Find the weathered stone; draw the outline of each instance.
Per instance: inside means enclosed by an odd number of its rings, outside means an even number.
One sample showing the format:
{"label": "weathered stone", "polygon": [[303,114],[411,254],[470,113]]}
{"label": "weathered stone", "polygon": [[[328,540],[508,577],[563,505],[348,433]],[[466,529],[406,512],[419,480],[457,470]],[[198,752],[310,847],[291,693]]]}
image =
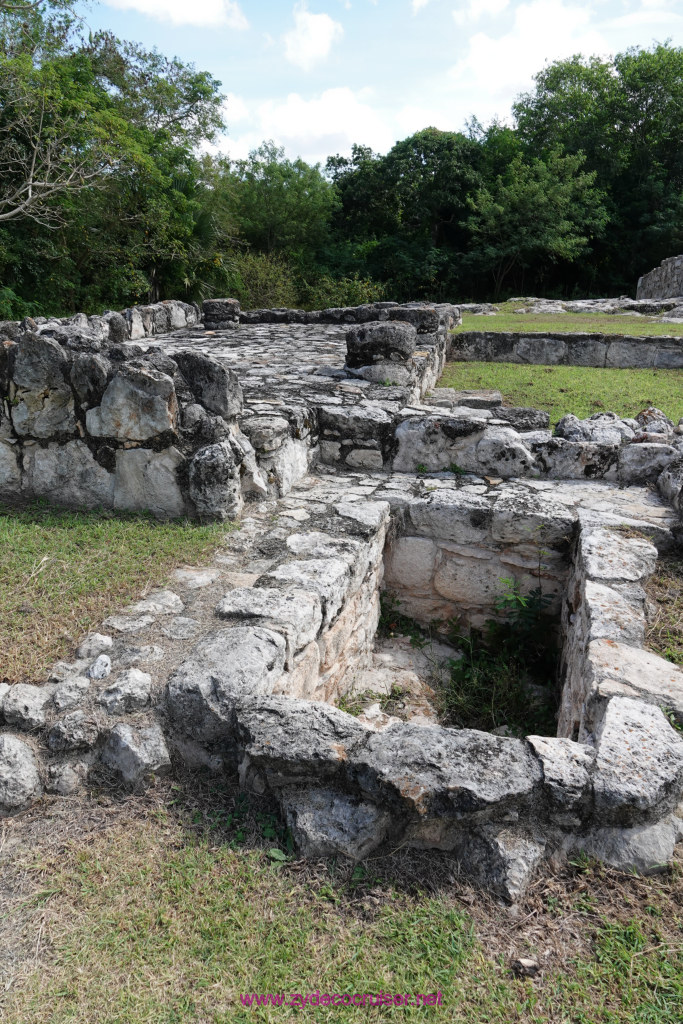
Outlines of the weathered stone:
{"label": "weathered stone", "polygon": [[345,460],[346,464],[354,468],[373,470],[381,470],[383,466],[383,458],[381,452],[365,449],[356,448],[349,452]]}
{"label": "weathered stone", "polygon": [[654,483],[676,456],[678,451],[670,445],[662,444],[639,443],[629,445],[619,451],[618,462],[618,478],[625,485],[641,484],[650,482]]}
{"label": "weathered stone", "polygon": [[73,394],[67,386],[59,390],[39,391],[18,390],[11,412],[12,423],[16,433],[22,437],[50,438],[56,435],[72,435],[76,429]]}
{"label": "weathered stone", "polygon": [[173,576],[182,586],[189,590],[201,589],[211,585],[219,579],[221,574],[219,569],[205,568],[201,569],[189,568],[183,568],[174,570]]}
{"label": "weathered stone", "polygon": [[571,414],[564,416],[558,423],[555,430],[556,436],[574,442],[581,442],[585,441],[610,445],[619,445],[632,439],[635,435],[634,430],[623,422],[614,412],[596,414],[586,419],[582,420]]}
{"label": "weathered stone", "polygon": [[185,640],[193,638],[199,631],[200,627],[200,623],[196,620],[190,617],[180,616],[175,616],[162,622],[160,627],[163,634],[170,639],[177,640]]}
{"label": "weathered stone", "polygon": [[102,751],[102,761],[129,786],[136,786],[152,775],[165,774],[170,768],[170,758],[162,730],[157,723],[136,730],[126,723],[118,723],[110,733]]}
{"label": "weathered stone", "polygon": [[85,409],[98,405],[101,401],[109,379],[113,371],[111,363],[101,355],[92,353],[78,353],[75,357],[71,367],[70,380],[81,407]]}
{"label": "weathered stone", "polygon": [[316,639],[322,624],[321,598],[318,594],[310,591],[294,589],[284,591],[268,588],[236,588],[226,594],[218,604],[215,612],[218,618],[257,625],[283,633],[288,642],[288,668],[293,655]]}
{"label": "weathered stone", "polygon": [[146,598],[142,599],[126,610],[127,614],[140,615],[148,614],[155,615],[168,615],[181,613],[184,609],[184,605],[181,599],[173,591],[167,590],[161,590],[152,593]]}
{"label": "weathered stone", "polygon": [[236,515],[241,507],[241,492],[239,467],[241,459],[237,456],[230,442],[226,441],[200,449],[194,456],[190,464],[189,477],[189,493],[199,516],[222,521]]}
{"label": "weathered stone", "polygon": [[527,740],[540,760],[543,772],[543,787],[554,808],[562,812],[584,810],[591,797],[591,773],[595,758],[594,748],[563,738],[528,736]]}
{"label": "weathered stone", "polygon": [[0,441],[0,496],[14,496],[21,490],[21,471],[18,459],[18,453],[16,447]]}
{"label": "weathered stone", "polygon": [[73,676],[68,678],[58,685],[53,695],[53,703],[58,712],[63,712],[79,704],[83,699],[87,693],[90,687],[90,683],[89,679],[83,676]]}
{"label": "weathered stone", "polygon": [[327,557],[293,561],[282,565],[272,572],[268,574],[268,578],[307,590],[312,590],[321,597],[323,605],[324,623],[329,625],[339,612],[350,587],[351,580],[350,567],[348,562],[337,557]]}
{"label": "weathered stone", "polygon": [[105,654],[100,654],[95,660],[88,669],[88,676],[92,679],[104,679],[110,675],[112,667],[111,658]]}
{"label": "weathered stone", "polygon": [[96,658],[101,654],[110,650],[113,646],[113,641],[112,637],[95,632],[89,635],[82,641],[77,650],[77,656],[81,659],[87,659]]}
{"label": "weathered stone", "polygon": [[106,388],[100,406],[87,410],[86,421],[88,432],[94,437],[111,437],[135,441],[143,441],[176,430],[178,406],[172,378],[151,368],[135,367],[124,365]]}
{"label": "weathered stone", "polygon": [[614,697],[608,704],[596,738],[597,752],[594,785],[596,815],[603,824],[629,825],[651,820],[654,814],[673,809],[680,799],[683,788],[683,738],[673,729],[660,709],[641,701],[623,697]]}
{"label": "weathered stone", "polygon": [[49,764],[47,773],[46,790],[51,793],[66,796],[74,795],[81,789],[87,777],[88,765],[85,761],[67,762]]}
{"label": "weathered stone", "polygon": [[566,546],[572,539],[578,523],[578,517],[575,510],[558,504],[549,497],[527,493],[522,494],[513,492],[501,494],[494,503],[490,524],[491,536],[496,541],[508,544],[532,543],[536,545]]}
{"label": "weathered stone", "polygon": [[550,419],[549,413],[537,409],[522,407],[507,407],[500,405],[495,412],[496,418],[506,421],[518,432],[524,432],[544,430],[549,427]]}
{"label": "weathered stone", "polygon": [[116,469],[114,487],[114,507],[124,510],[149,510],[159,518],[176,518],[185,515],[189,508],[178,482],[178,473],[185,463],[183,455],[173,446],[159,452],[140,448],[116,451]]}
{"label": "weathered stone", "polygon": [[69,360],[60,344],[51,338],[27,333],[19,338],[12,373],[13,379],[19,388],[39,392],[48,390],[63,391],[67,385],[69,369]]}
{"label": "weathered stone", "polygon": [[89,508],[99,506],[112,507],[114,495],[114,475],[98,464],[87,445],[83,441],[75,440],[63,445],[51,444],[44,448],[36,446],[24,450],[24,469],[26,477],[26,492],[32,496],[44,496],[55,502],[68,506]]}
{"label": "weathered stone", "polygon": [[683,723],[683,670],[670,662],[647,650],[608,640],[596,640],[588,648],[587,667],[591,684],[597,691],[597,698],[607,698],[614,695],[637,696],[673,711]]}
{"label": "weathered stone", "polygon": [[605,828],[595,829],[574,840],[573,848],[596,858],[611,866],[630,873],[650,874],[665,870],[672,860],[678,835],[679,820],[671,816],[651,825],[643,825],[630,828]]}
{"label": "weathered stone", "polygon": [[479,495],[444,489],[436,492],[425,499],[411,502],[409,509],[410,520],[418,534],[442,541],[450,541],[467,544],[480,543],[489,535],[492,519],[492,507],[489,499]]}
{"label": "weathered stone", "polygon": [[535,457],[524,445],[519,435],[513,429],[495,427],[487,427],[476,448],[476,457],[480,472],[485,471],[504,478],[532,475],[535,464]]}
{"label": "weathered stone", "polygon": [[111,685],[100,694],[98,701],[110,715],[119,715],[140,710],[149,703],[151,696],[151,689],[152,681],[151,676],[134,668],[132,668],[125,672]]}
{"label": "weathered stone", "polygon": [[463,871],[484,887],[491,889],[510,902],[515,902],[524,894],[543,856],[544,844],[523,830],[508,828],[501,829],[486,826],[473,833],[459,833],[452,848],[453,855],[459,860]]}
{"label": "weathered stone", "polygon": [[172,718],[179,730],[196,738],[208,741],[232,733],[234,704],[239,698],[269,693],[285,669],[285,640],[280,634],[258,627],[235,627],[221,630],[199,642],[190,656],[175,671],[168,681],[167,698]]}
{"label": "weathered stone", "polygon": [[392,323],[374,322],[351,328],[346,334],[347,350],[347,365],[352,368],[359,368],[379,362],[407,362],[418,346],[416,328],[410,324],[403,322]]}
{"label": "weathered stone", "polygon": [[12,734],[0,734],[0,818],[29,806],[42,796],[42,786],[34,754],[29,745]]}
{"label": "weathered stone", "polygon": [[261,452],[270,452],[279,448],[290,433],[290,426],[287,419],[277,416],[252,416],[242,421],[241,429],[255,449]]}
{"label": "weathered stone", "polygon": [[580,543],[579,556],[580,561],[588,578],[597,581],[638,582],[649,577],[654,570],[657,558],[657,549],[649,542],[640,538],[626,538],[612,531],[597,529],[583,532]]}
{"label": "weathered stone", "polygon": [[326,789],[283,790],[281,800],[287,824],[293,835],[295,846],[302,856],[312,859],[341,855],[353,860],[362,860],[375,850],[385,838],[390,822],[390,815],[373,805],[342,793]]}
{"label": "weathered stone", "polygon": [[435,571],[437,552],[437,546],[432,540],[420,537],[396,537],[387,547],[384,563],[385,575],[385,585],[389,591],[400,585],[401,589],[410,588],[429,588]]}
{"label": "weathered stone", "polygon": [[183,376],[189,385],[196,400],[209,411],[226,419],[233,419],[242,411],[243,395],[235,373],[218,360],[199,352],[185,350],[174,353],[174,358]]}
{"label": "weathered stone", "polygon": [[155,622],[155,618],[151,615],[131,616],[124,614],[121,614],[112,616],[105,620],[103,624],[106,628],[123,633],[139,633],[146,629]]}
{"label": "weathered stone", "polygon": [[585,585],[584,613],[587,619],[587,640],[607,639],[624,643],[630,643],[639,648],[644,643],[645,620],[643,613],[614,589],[589,580]]}
{"label": "weathered stone", "polygon": [[40,687],[28,684],[16,684],[11,686],[4,698],[2,707],[4,718],[8,725],[17,727],[27,731],[41,729],[46,721],[46,707],[54,692],[54,686],[49,685]]}
{"label": "weathered stone", "polygon": [[48,734],[47,740],[50,750],[57,753],[71,752],[89,750],[95,746],[99,738],[100,730],[97,721],[81,710],[76,710],[68,714],[52,726]]}
{"label": "weathered stone", "polygon": [[683,511],[683,456],[678,456],[670,461],[660,475],[657,481],[658,490],[666,500],[670,502],[677,511]]}

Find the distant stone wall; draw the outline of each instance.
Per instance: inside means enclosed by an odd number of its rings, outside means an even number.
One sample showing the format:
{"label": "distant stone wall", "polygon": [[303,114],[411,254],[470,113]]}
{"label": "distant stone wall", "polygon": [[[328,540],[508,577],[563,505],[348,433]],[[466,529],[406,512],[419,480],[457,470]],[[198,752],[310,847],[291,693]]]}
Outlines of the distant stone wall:
{"label": "distant stone wall", "polygon": [[639,278],[636,299],[653,299],[683,296],[683,254],[663,260],[660,266]]}
{"label": "distant stone wall", "polygon": [[607,368],[640,368],[683,369],[683,339],[672,337],[637,337],[581,333],[571,334],[560,333],[486,332],[467,331],[451,336],[449,359],[458,362],[477,361],[548,365],[565,365]]}

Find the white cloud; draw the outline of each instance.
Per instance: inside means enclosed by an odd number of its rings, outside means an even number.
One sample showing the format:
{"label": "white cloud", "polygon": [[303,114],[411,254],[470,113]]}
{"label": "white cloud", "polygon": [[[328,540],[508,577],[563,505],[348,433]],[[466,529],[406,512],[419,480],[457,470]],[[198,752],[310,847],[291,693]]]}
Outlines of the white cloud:
{"label": "white cloud", "polygon": [[122,10],[134,10],[154,18],[164,21],[170,20],[173,25],[223,26],[237,30],[244,30],[248,28],[248,21],[236,0],[186,0],[105,0],[109,6]]}
{"label": "white cloud", "polygon": [[503,12],[509,5],[510,0],[470,0],[464,6],[453,11],[453,17],[457,24],[462,25],[479,20],[484,17],[494,17]]}
{"label": "white cloud", "polygon": [[[477,32],[468,39],[467,52],[448,74],[451,89],[464,116],[474,112],[480,120],[485,121],[496,115],[507,116],[512,101],[518,93],[531,87],[533,74],[541,70],[546,62],[569,57],[576,53],[604,55],[613,49],[598,28],[592,26],[591,10],[586,6],[560,0],[531,0],[517,7],[511,30],[497,38],[483,31]],[[469,109],[463,110],[465,101]]]}
{"label": "white cloud", "polygon": [[284,35],[285,57],[293,64],[305,71],[309,71],[328,56],[333,43],[341,39],[343,32],[342,25],[334,20],[327,14],[314,14],[309,11],[305,2],[299,2],[294,9],[295,27]]}
{"label": "white cloud", "polygon": [[427,5],[431,0],[411,0],[411,4],[413,13],[416,13]]}
{"label": "white cloud", "polygon": [[228,98],[225,111],[229,126],[239,120],[240,131],[231,131],[219,147],[234,159],[244,158],[265,139],[271,139],[283,146],[290,157],[300,156],[311,163],[324,162],[327,156],[339,152],[348,154],[354,141],[382,151],[389,150],[397,138],[385,113],[372,106],[372,94],[366,90],[355,91],[348,87],[328,89],[316,97],[307,100],[297,93],[291,93],[285,98],[250,104],[239,97]]}

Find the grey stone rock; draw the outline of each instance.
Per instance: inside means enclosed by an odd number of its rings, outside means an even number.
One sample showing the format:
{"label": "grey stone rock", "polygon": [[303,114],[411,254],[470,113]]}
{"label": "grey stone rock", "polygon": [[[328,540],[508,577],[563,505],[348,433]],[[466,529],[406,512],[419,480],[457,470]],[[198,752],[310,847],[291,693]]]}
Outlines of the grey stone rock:
{"label": "grey stone rock", "polygon": [[592,795],[591,786],[591,773],[595,759],[595,752],[593,748],[564,738],[529,736],[527,740],[540,760],[543,772],[543,787],[553,807],[561,812],[583,810],[589,802]]}
{"label": "grey stone rock", "polygon": [[11,686],[4,698],[2,706],[3,714],[7,724],[28,731],[40,729],[46,724],[46,707],[51,699],[54,692],[54,686],[50,685],[40,687],[28,684],[16,684]]}
{"label": "grey stone rock", "polygon": [[145,645],[143,646],[134,646],[125,648],[119,652],[117,660],[121,667],[125,669],[143,662],[155,663],[163,659],[165,651],[159,645]]}
{"label": "grey stone rock", "polygon": [[111,658],[106,654],[100,654],[88,669],[88,676],[92,679],[104,679],[110,675],[112,668]]}
{"label": "grey stone rock", "polygon": [[683,670],[672,663],[647,650],[611,641],[599,640],[591,643],[588,648],[587,675],[597,698],[604,699],[617,695],[636,696],[673,711],[683,723]]}
{"label": "grey stone rock", "polygon": [[160,628],[164,636],[174,640],[186,640],[195,637],[200,628],[200,623],[196,620],[190,617],[180,616],[175,616],[161,623]]}
{"label": "grey stone rock", "polygon": [[123,510],[149,510],[160,519],[181,517],[187,513],[188,506],[178,482],[178,473],[185,464],[185,457],[174,447],[170,447],[159,452],[140,448],[116,451],[116,470],[114,484],[114,507]]}
{"label": "grey stone rock", "polygon": [[495,541],[508,544],[532,543],[538,545],[550,545],[554,547],[566,547],[574,536],[578,522],[578,517],[575,509],[560,505],[550,497],[539,493],[502,493],[496,500],[491,513],[490,523],[491,535]]}
{"label": "grey stone rock", "polygon": [[657,481],[657,486],[660,493],[678,512],[683,511],[683,456],[680,455],[668,462],[666,467],[661,473]]}
{"label": "grey stone rock", "polygon": [[351,328],[346,334],[347,348],[347,365],[351,368],[360,368],[376,363],[393,362],[406,363],[418,347],[417,332],[413,325],[403,322],[390,323],[382,322],[374,322]]}
{"label": "grey stone rock", "polygon": [[32,750],[24,741],[10,734],[1,734],[0,739],[0,818],[27,807],[42,796],[42,786],[35,757]]}
{"label": "grey stone rock", "polygon": [[92,353],[78,353],[74,358],[70,374],[71,385],[78,398],[80,406],[85,409],[98,405],[101,401],[109,379],[113,372],[111,363],[103,355]]}
{"label": "grey stone rock", "polygon": [[29,391],[64,390],[67,384],[69,369],[69,359],[60,344],[51,338],[37,335],[29,332],[19,338],[14,363],[12,377],[18,387]]}
{"label": "grey stone rock", "polygon": [[677,450],[672,445],[645,443],[633,443],[619,451],[618,460],[618,478],[624,485],[634,485],[656,482],[661,474],[677,455]]}
{"label": "grey stone rock", "polygon": [[283,564],[267,575],[269,579],[308,591],[312,591],[318,594],[322,600],[324,624],[330,624],[339,612],[350,587],[351,575],[349,562],[340,558],[329,556],[325,558],[315,558],[304,560],[298,560]]}
{"label": "grey stone rock", "polygon": [[54,724],[49,731],[47,739],[48,746],[53,753],[64,753],[90,750],[97,744],[100,734],[100,729],[96,719],[88,715],[83,710],[76,710],[68,714]]}
{"label": "grey stone rock", "polygon": [[202,304],[202,310],[205,326],[209,329],[215,328],[222,329],[226,324],[239,323],[240,305],[239,300],[228,298],[223,299],[217,299],[205,300]]}
{"label": "grey stone rock", "polygon": [[106,651],[110,651],[113,646],[113,639],[109,636],[95,632],[89,635],[82,641],[77,650],[77,657],[84,660],[95,658]]}
{"label": "grey stone rock", "polygon": [[285,697],[260,697],[250,701],[240,701],[235,708],[237,739],[242,756],[241,776],[247,782],[254,771],[265,774],[271,787],[276,789],[305,782],[319,783],[321,779],[330,779],[344,774],[348,765],[372,731],[356,719],[327,704]]}
{"label": "grey stone rock", "polygon": [[5,496],[12,496],[17,494],[21,487],[22,477],[18,459],[18,454],[17,449],[13,446],[0,441],[0,495]]}
{"label": "grey stone rock", "polygon": [[68,387],[64,387],[60,390],[40,391],[18,390],[11,412],[12,423],[16,433],[21,437],[33,437],[45,439],[58,435],[73,434],[76,429],[73,395]]}
{"label": "grey stone rock", "polygon": [[111,685],[100,694],[98,701],[110,715],[120,715],[137,711],[142,709],[150,702],[152,681],[151,676],[135,668],[132,668],[125,672]]}
{"label": "grey stone rock", "polygon": [[581,442],[585,441],[610,445],[619,445],[628,441],[634,437],[634,430],[626,424],[614,412],[596,414],[582,421],[572,414],[565,415],[558,423],[555,430],[556,436],[574,442]]}
{"label": "grey stone rock", "polygon": [[480,543],[488,536],[491,526],[493,512],[491,503],[485,496],[445,489],[431,494],[428,498],[411,502],[409,509],[410,520],[416,533],[421,536],[467,544]]}
{"label": "grey stone rock", "polygon": [[241,452],[236,455],[235,448],[227,441],[201,448],[194,456],[190,464],[189,475],[189,494],[200,517],[222,521],[236,515],[241,507],[240,464],[243,456]]}
{"label": "grey stone rock", "polygon": [[183,376],[189,385],[196,400],[209,411],[229,420],[234,418],[242,411],[243,401],[242,391],[235,373],[218,360],[204,354],[188,350],[173,353],[174,357]]}
{"label": "grey stone rock", "polygon": [[34,446],[24,450],[24,466],[27,494],[31,496],[44,497],[69,507],[109,507],[113,506],[114,486],[114,475],[98,464],[87,445],[83,441],[75,440],[62,445],[49,443],[45,448]]}
{"label": "grey stone rock", "polygon": [[487,472],[503,478],[534,475],[535,458],[523,443],[519,435],[513,429],[493,426],[486,429],[476,448],[476,456],[480,472]]}
{"label": "grey stone rock", "polygon": [[603,639],[625,643],[640,647],[644,644],[645,618],[641,609],[634,607],[633,603],[610,587],[588,580],[585,585],[585,595],[583,611],[587,621],[586,637],[589,641]]}
{"label": "grey stone rock", "polygon": [[589,579],[602,582],[616,581],[621,582],[638,582],[649,577],[654,570],[658,555],[657,549],[645,539],[623,537],[613,531],[597,529],[583,532],[581,537],[579,558]]}
{"label": "grey stone rock", "polygon": [[461,833],[453,846],[452,851],[466,873],[481,885],[494,891],[513,904],[523,896],[541,861],[544,853],[544,843],[520,829],[484,827],[471,834]]}
{"label": "grey stone rock", "polygon": [[86,421],[88,432],[94,437],[109,437],[135,441],[147,440],[177,429],[178,405],[172,378],[151,368],[140,368],[124,365],[109,384],[104,392],[100,406],[87,410]]}
{"label": "grey stone rock", "polygon": [[643,825],[630,828],[601,828],[592,830],[586,835],[575,839],[573,845],[575,850],[584,852],[615,868],[631,873],[635,871],[641,874],[652,874],[665,870],[672,860],[678,832],[678,820],[671,816],[651,825]]}
{"label": "grey stone rock", "polygon": [[426,727],[403,724],[370,736],[354,766],[361,788],[366,796],[382,806],[400,804],[422,817],[456,819],[464,813],[483,811],[502,813],[529,801],[541,780],[541,766],[522,741],[504,738],[473,730],[449,730],[434,726]]}
{"label": "grey stone rock", "polygon": [[167,700],[172,720],[179,731],[203,741],[208,741],[231,734],[235,701],[243,697],[270,693],[284,671],[285,659],[285,639],[277,633],[258,627],[235,627],[221,630],[200,641],[191,654],[175,671],[168,681]]}
{"label": "grey stone rock", "polygon": [[82,788],[87,777],[88,765],[85,761],[51,763],[48,767],[46,785],[47,791],[63,796],[69,796],[78,793]]}
{"label": "grey stone rock", "polygon": [[322,622],[321,598],[317,593],[298,589],[282,590],[267,588],[236,588],[226,594],[216,607],[215,613],[218,618],[257,625],[283,633],[288,642],[288,664],[295,654],[317,638]]}
{"label": "grey stone rock", "polygon": [[547,429],[550,422],[550,417],[548,413],[537,409],[522,407],[506,407],[501,405],[496,411],[496,418],[504,420],[519,432],[537,431]]}
{"label": "grey stone rock", "polygon": [[53,703],[56,709],[60,713],[74,707],[80,703],[87,693],[90,687],[90,680],[83,676],[73,676],[68,678],[58,685],[53,695]]}
{"label": "grey stone rock", "polygon": [[596,816],[603,824],[632,825],[647,821],[667,810],[672,810],[680,799],[683,788],[683,737],[673,729],[660,709],[642,701],[624,697],[614,697],[609,702],[596,736],[597,753],[594,786]]}
{"label": "grey stone rock", "polygon": [[669,419],[663,411],[654,407],[650,407],[642,411],[635,417],[637,421],[644,430],[650,433],[658,433],[669,434],[673,432],[674,426],[673,422]]}
{"label": "grey stone rock", "polygon": [[107,629],[126,634],[142,632],[155,622],[155,618],[151,615],[131,616],[124,614],[120,614],[109,617],[103,624]]}
{"label": "grey stone rock", "polygon": [[175,592],[168,590],[160,590],[137,602],[127,610],[127,614],[140,615],[148,614],[155,615],[176,615],[184,611],[184,605],[181,599]]}
{"label": "grey stone rock", "polygon": [[10,688],[9,684],[5,683],[0,683],[0,722],[2,722],[2,707],[5,695],[9,692]]}
{"label": "grey stone rock", "polygon": [[119,723],[111,731],[105,743],[102,753],[102,761],[121,778],[125,785],[136,786],[144,781],[150,776],[164,774],[170,769],[171,761],[163,733],[159,725],[155,723],[143,728],[135,729],[124,723]]}
{"label": "grey stone rock", "polygon": [[295,845],[302,856],[311,859],[342,855],[354,861],[363,860],[379,846],[386,836],[390,823],[390,815],[373,805],[342,793],[327,789],[284,790],[280,798],[287,824],[292,833]]}

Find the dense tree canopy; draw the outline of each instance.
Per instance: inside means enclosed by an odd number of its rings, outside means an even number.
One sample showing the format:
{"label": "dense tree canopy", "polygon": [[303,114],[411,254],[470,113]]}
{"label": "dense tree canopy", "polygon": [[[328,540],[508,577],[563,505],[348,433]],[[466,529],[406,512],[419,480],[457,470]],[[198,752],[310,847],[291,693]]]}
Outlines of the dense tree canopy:
{"label": "dense tree canopy", "polygon": [[66,0],[0,0],[0,317],[111,307],[171,296],[199,299],[214,294],[234,294],[247,304],[333,305],[379,298],[483,299],[521,292],[570,295],[633,292],[637,277],[667,256],[683,251],[683,49],[663,45],[626,51],[610,60],[578,56],[548,65],[536,76],[534,89],[515,103],[513,124],[470,122],[462,132],[424,128],[382,155],[356,144],[350,156],[331,156],[323,169],[289,157],[270,141],[241,161],[214,154],[223,129],[221,84],[204,71],[105,33],[84,35]]}

